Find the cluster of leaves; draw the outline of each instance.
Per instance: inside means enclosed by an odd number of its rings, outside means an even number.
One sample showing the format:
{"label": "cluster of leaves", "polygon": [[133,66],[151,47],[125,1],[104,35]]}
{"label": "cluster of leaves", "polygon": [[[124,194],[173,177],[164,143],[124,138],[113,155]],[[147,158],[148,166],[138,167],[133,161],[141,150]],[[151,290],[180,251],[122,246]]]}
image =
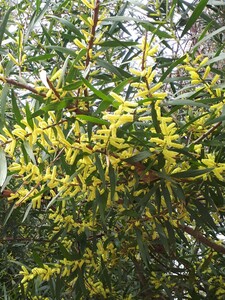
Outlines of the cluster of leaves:
{"label": "cluster of leaves", "polygon": [[[217,4],[213,3],[205,10],[208,1],[202,0],[196,5],[179,0],[151,1],[146,5],[132,1],[103,2],[99,0],[65,1],[38,1],[31,3],[22,0],[19,4],[7,8],[0,27],[1,83],[0,164],[1,209],[0,213],[1,239],[0,278],[2,295],[7,299],[19,297],[23,299],[160,299],[208,299],[216,295],[217,299],[225,298],[224,261],[225,248],[222,243],[224,224],[225,122],[223,74],[217,63],[225,59],[221,48],[207,56],[199,49],[219,39],[224,27],[219,28],[216,21],[212,21],[199,35],[195,44],[185,53],[185,38],[198,20],[209,20],[211,8],[216,13]],[[190,14],[183,20],[183,12]]]}

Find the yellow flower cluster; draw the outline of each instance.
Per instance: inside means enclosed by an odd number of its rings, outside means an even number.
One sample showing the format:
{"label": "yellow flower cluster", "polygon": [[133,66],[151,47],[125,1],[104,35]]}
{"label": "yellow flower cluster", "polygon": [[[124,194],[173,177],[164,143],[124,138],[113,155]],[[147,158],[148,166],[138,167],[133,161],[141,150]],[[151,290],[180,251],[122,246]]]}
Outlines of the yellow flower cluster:
{"label": "yellow flower cluster", "polygon": [[[224,181],[224,177],[223,174],[225,170],[225,163],[219,163],[215,161],[215,155],[212,153],[210,153],[205,156],[207,157],[201,160],[201,161],[207,168],[211,168],[213,169],[212,171],[213,173],[219,180]],[[210,179],[210,174],[207,173],[203,175],[203,179],[206,180],[207,180],[208,176]],[[201,168],[203,168],[202,166]]]}

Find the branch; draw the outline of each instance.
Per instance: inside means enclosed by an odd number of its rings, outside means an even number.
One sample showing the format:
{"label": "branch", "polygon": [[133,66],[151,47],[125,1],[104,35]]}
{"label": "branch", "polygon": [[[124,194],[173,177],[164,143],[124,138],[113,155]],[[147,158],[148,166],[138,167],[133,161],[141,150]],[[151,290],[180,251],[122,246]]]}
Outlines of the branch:
{"label": "branch", "polygon": [[195,144],[197,144],[204,139],[215,130],[223,123],[221,122],[219,122],[217,123],[206,132],[197,139],[190,144],[189,146]]}
{"label": "branch", "polygon": [[43,93],[39,92],[34,88],[29,85],[21,83],[13,79],[12,79],[5,77],[0,76],[0,80],[5,83],[7,83],[11,85],[15,86],[19,88],[28,90],[35,94],[39,95],[43,97],[46,97],[46,93]]}
{"label": "branch", "polygon": [[180,229],[184,230],[187,233],[193,237],[199,242],[209,247],[215,251],[219,253],[225,254],[225,247],[221,245],[219,245],[205,237],[202,233],[197,230],[185,225],[178,225]]}
{"label": "branch", "polygon": [[99,8],[100,2],[99,0],[96,0],[94,11],[93,18],[93,25],[91,29],[91,35],[90,39],[88,43],[87,55],[86,60],[86,68],[89,64],[91,59],[90,55],[90,51],[92,50],[94,42],[95,34],[98,21]]}

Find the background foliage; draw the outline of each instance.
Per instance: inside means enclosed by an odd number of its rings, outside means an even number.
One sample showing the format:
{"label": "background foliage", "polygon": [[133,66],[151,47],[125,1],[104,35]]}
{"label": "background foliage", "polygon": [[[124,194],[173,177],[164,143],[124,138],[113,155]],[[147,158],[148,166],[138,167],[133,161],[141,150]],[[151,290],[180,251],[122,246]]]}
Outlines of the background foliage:
{"label": "background foliage", "polygon": [[224,196],[225,148],[224,71],[224,5],[222,1],[195,1],[191,3],[182,0],[144,1],[52,1],[20,1],[16,3],[1,0],[0,51],[1,68],[0,129],[0,178],[1,194],[0,224],[1,228],[0,243],[0,293],[3,299],[209,299],[225,299],[224,272]]}

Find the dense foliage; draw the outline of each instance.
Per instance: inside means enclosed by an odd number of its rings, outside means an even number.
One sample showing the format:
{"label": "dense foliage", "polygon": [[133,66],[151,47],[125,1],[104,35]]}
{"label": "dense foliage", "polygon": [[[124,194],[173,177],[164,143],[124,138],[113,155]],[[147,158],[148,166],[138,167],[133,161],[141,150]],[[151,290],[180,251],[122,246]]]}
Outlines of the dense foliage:
{"label": "dense foliage", "polygon": [[0,295],[6,299],[161,299],[225,299],[225,248],[223,241],[225,206],[225,122],[223,70],[224,48],[222,7],[220,1],[197,1],[190,3],[182,0],[146,1],[103,1],[99,0],[61,1],[52,0],[20,1],[16,4],[1,0],[2,5],[0,32],[0,106],[1,110],[0,131],[0,224],[1,228]]}

